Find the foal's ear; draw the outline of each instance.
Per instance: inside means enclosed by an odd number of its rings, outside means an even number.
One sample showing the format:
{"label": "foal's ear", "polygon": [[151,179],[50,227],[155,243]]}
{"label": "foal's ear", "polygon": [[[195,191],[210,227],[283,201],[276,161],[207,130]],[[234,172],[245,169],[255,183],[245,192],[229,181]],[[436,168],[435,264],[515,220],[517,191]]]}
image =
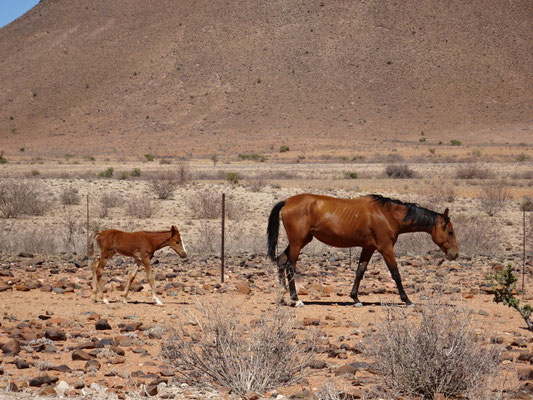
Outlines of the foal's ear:
{"label": "foal's ear", "polygon": [[446,208],[443,214],[444,217],[447,218],[448,218],[449,209],[447,208]]}
{"label": "foal's ear", "polygon": [[176,226],[174,225],[172,225],[171,228],[171,234],[175,234],[177,230]]}

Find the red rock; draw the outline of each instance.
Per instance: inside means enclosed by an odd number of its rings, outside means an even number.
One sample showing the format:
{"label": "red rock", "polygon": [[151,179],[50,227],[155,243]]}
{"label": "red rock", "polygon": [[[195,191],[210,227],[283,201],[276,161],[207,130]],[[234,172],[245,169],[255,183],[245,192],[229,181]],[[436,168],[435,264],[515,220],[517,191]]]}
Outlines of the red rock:
{"label": "red rock", "polygon": [[45,330],[45,338],[47,338],[53,341],[65,341],[66,339],[66,333],[61,330],[57,328],[49,328]]}
{"label": "red rock", "polygon": [[123,364],[126,360],[127,359],[123,356],[116,356],[110,359],[109,358],[109,363],[114,364]]}
{"label": "red rock", "polygon": [[110,330],[112,329],[110,325],[106,319],[99,319],[95,324],[95,329],[98,330]]}
{"label": "red rock", "polygon": [[339,376],[348,375],[353,377],[355,374],[357,369],[353,366],[349,364],[345,364],[337,369],[335,372],[335,376]]}
{"label": "red rock", "polygon": [[78,360],[87,361],[91,359],[91,356],[86,352],[80,349],[76,349],[72,354],[72,360]]}
{"label": "red rock", "polygon": [[305,326],[316,326],[320,325],[320,320],[316,318],[305,317],[303,320],[304,327]]}
{"label": "red rock", "polygon": [[517,369],[517,371],[519,380],[522,381],[533,380],[533,367],[521,367]]}
{"label": "red rock", "polygon": [[57,394],[55,390],[52,386],[48,385],[46,385],[39,390],[39,396],[56,396]]}
{"label": "red rock", "polygon": [[17,340],[13,339],[4,344],[1,348],[2,352],[7,355],[15,355],[19,353],[21,349],[19,344]]}
{"label": "red rock", "polygon": [[139,330],[139,328],[143,325],[142,322],[136,321],[132,322],[126,323],[121,323],[118,325],[121,332],[131,332]]}
{"label": "red rock", "polygon": [[40,375],[36,377],[31,379],[29,382],[29,386],[35,387],[39,387],[43,385],[48,384],[46,385],[52,384],[58,381],[58,377],[52,377],[46,374],[42,375]]}
{"label": "red rock", "polygon": [[244,283],[239,283],[238,285],[237,283],[236,289],[238,293],[246,295],[250,294],[252,290],[251,289],[248,284]]}

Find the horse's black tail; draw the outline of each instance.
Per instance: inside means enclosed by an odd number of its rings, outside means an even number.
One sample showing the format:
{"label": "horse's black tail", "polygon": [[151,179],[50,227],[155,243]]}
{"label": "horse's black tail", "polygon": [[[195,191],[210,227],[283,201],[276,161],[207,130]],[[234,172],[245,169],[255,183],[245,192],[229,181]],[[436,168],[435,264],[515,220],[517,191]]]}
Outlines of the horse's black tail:
{"label": "horse's black tail", "polygon": [[275,262],[276,256],[276,249],[278,240],[279,228],[280,216],[280,212],[281,208],[285,205],[285,201],[281,201],[274,206],[271,212],[269,217],[267,230],[268,240],[267,249],[268,247],[268,255],[271,260]]}

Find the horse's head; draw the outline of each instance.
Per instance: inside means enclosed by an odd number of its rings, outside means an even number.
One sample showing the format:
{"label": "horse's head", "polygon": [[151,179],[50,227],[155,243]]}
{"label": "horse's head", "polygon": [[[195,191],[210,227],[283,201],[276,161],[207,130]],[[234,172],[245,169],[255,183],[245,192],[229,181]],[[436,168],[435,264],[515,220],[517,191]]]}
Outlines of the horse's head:
{"label": "horse's head", "polygon": [[443,214],[438,216],[437,222],[433,228],[431,233],[432,239],[441,249],[446,255],[449,260],[453,260],[457,258],[459,253],[454,231],[453,226],[448,216],[449,209],[447,207]]}
{"label": "horse's head", "polygon": [[172,225],[171,230],[171,236],[169,242],[169,246],[182,258],[188,257],[185,250],[184,245],[179,232],[176,226]]}

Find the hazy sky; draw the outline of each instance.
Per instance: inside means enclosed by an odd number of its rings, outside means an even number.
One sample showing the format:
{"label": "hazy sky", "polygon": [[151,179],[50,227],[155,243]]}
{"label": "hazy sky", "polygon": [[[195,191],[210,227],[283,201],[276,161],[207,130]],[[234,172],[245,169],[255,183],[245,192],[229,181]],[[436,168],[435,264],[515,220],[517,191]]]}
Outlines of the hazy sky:
{"label": "hazy sky", "polygon": [[16,19],[22,15],[34,6],[40,1],[38,0],[0,0],[0,28],[6,25],[12,21]]}

